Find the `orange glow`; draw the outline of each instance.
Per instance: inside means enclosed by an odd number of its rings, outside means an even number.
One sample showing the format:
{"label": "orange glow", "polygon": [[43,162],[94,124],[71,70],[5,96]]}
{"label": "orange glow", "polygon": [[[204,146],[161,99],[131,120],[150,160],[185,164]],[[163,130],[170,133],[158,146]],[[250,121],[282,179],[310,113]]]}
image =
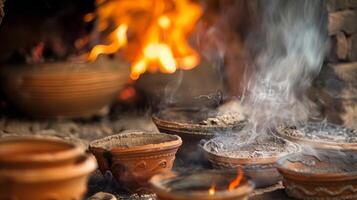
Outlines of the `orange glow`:
{"label": "orange glow", "polygon": [[243,172],[241,168],[238,168],[237,171],[237,175],[235,179],[231,182],[230,183],[228,189],[230,191],[231,191],[238,187],[243,177]]}
{"label": "orange glow", "polygon": [[95,14],[93,13],[90,13],[86,14],[83,18],[84,21],[86,22],[90,22],[94,20],[95,16]]}
{"label": "orange glow", "polygon": [[90,21],[96,16],[96,31],[103,33],[114,29],[106,39],[108,44],[95,45],[88,55],[88,60],[93,61],[101,54],[112,54],[117,52],[121,49],[124,57],[132,63],[131,68],[131,79],[136,80],[144,73],[148,71],[153,72],[159,71],[163,73],[173,73],[178,69],[190,70],[198,65],[200,61],[200,55],[189,45],[188,38],[202,14],[202,9],[199,4],[191,0],[97,0],[97,7],[96,14],[88,14],[84,17],[85,21]]}
{"label": "orange glow", "polygon": [[213,184],[209,189],[208,191],[209,195],[214,195],[216,191],[216,186]]}
{"label": "orange glow", "polygon": [[128,87],[124,89],[123,89],[120,94],[119,96],[120,100],[123,100],[124,101],[134,97],[136,94],[136,90],[132,87]]}

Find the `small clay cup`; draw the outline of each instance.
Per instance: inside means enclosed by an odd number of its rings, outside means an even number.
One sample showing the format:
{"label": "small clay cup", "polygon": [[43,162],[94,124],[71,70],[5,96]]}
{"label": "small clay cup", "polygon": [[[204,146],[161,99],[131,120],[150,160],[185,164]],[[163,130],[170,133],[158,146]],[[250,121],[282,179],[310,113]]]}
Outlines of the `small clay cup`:
{"label": "small clay cup", "polygon": [[94,154],[98,162],[100,171],[104,174],[108,169],[112,173],[120,185],[121,184],[126,189],[133,190],[146,187],[149,179],[154,175],[160,173],[169,172],[172,168],[176,153],[182,142],[179,136],[160,133],[149,133],[138,131],[128,131],[123,133],[106,137],[98,140],[92,141],[89,146],[90,151]]}
{"label": "small clay cup", "polygon": [[81,200],[86,191],[86,185],[89,174],[96,169],[96,163],[94,157],[84,153],[84,150],[72,144],[60,140],[50,139],[29,138],[19,137],[0,139],[0,199],[33,200],[45,199],[62,200]]}
{"label": "small clay cup", "polygon": [[[170,172],[170,173],[155,175],[150,179],[150,183],[159,200],[206,200],[210,199],[215,200],[247,200],[249,195],[253,190],[254,187],[252,183],[243,177],[242,181],[238,187],[230,191],[228,190],[228,186],[231,181],[234,180],[237,175],[236,170],[204,170],[202,171],[197,171],[182,173]],[[209,190],[214,185],[215,187],[215,193],[210,195]]]}

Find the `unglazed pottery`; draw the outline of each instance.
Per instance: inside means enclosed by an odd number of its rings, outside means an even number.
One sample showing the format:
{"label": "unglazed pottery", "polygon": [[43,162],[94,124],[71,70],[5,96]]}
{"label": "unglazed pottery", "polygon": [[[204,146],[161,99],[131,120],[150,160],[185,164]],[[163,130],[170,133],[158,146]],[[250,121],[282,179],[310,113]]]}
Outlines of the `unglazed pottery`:
{"label": "unglazed pottery", "polygon": [[[215,138],[208,141],[203,145],[203,149],[207,158],[211,164],[214,168],[223,169],[230,169],[240,167],[244,169],[246,176],[250,177],[255,184],[256,187],[266,187],[277,183],[281,180],[281,176],[277,170],[275,164],[279,158],[291,153],[300,152],[301,150],[300,146],[291,142],[285,141],[291,150],[291,152],[284,152],[272,155],[261,157],[248,157],[250,156],[242,157],[235,157],[228,155],[226,155],[216,152],[210,147],[214,140],[219,138]],[[228,140],[233,141],[239,142],[241,141],[234,136],[228,136]]]}
{"label": "unglazed pottery", "polygon": [[[197,171],[182,173],[171,172],[169,173],[156,175],[150,179],[150,183],[159,200],[206,200],[210,199],[215,200],[247,200],[249,195],[253,190],[253,184],[249,181],[243,178],[238,186],[230,191],[228,190],[230,182],[234,180],[237,175],[237,171],[227,170],[206,170],[202,171]],[[211,192],[212,188],[214,188],[214,193]]]}
{"label": "unglazed pottery", "polygon": [[[278,128],[276,132],[277,136],[281,137],[293,142],[298,143],[307,147],[310,147],[315,149],[328,150],[336,150],[347,151],[351,150],[352,151],[356,151],[357,149],[357,141],[354,139],[357,138],[357,131],[352,129],[346,128],[340,125],[324,122],[309,122],[305,124],[308,125],[321,125],[322,127],[327,126],[335,127],[336,129],[343,128],[350,132],[352,134],[351,138],[352,138],[356,141],[345,142],[341,142],[330,140],[329,140],[327,136],[325,139],[311,139],[302,135],[298,136],[299,135],[294,135],[288,134],[289,132],[294,131],[298,132],[300,130],[296,127],[282,127]],[[338,137],[342,137],[337,134],[336,134],[338,130],[330,129],[332,130],[328,131],[324,130],[326,134],[330,137],[335,135]],[[314,135],[313,132],[312,135]]]}
{"label": "unglazed pottery", "polygon": [[112,60],[103,58],[91,63],[73,63],[69,62],[55,63],[48,63],[19,66],[4,66],[0,71],[2,86],[5,94],[10,103],[14,105],[17,109],[31,116],[38,117],[88,117],[99,113],[107,108],[115,98],[119,91],[128,80],[129,68],[122,63]]}
{"label": "unglazed pottery", "polygon": [[0,200],[14,199],[19,200],[39,200],[44,199],[63,200],[81,200],[85,193],[87,181],[89,174],[96,169],[96,163],[94,157],[85,154],[83,150],[73,145],[63,141],[51,139],[45,139],[22,137],[0,139]]}
{"label": "unglazed pottery", "polygon": [[341,153],[340,151],[326,150],[321,151],[316,151],[309,154],[305,153],[301,153],[290,155],[280,159],[278,162],[278,170],[283,176],[283,185],[284,183],[286,193],[290,196],[298,199],[311,200],[338,200],[357,199],[357,160],[353,152],[347,152]]}
{"label": "unglazed pottery", "polygon": [[234,124],[228,125],[203,125],[198,122],[208,118],[209,114],[213,113],[212,110],[203,109],[197,108],[186,108],[178,107],[176,108],[169,108],[165,109],[158,113],[153,115],[152,119],[155,124],[159,130],[161,132],[178,135],[182,138],[183,142],[183,147],[179,150],[178,155],[179,158],[189,163],[195,162],[198,158],[203,157],[197,153],[202,150],[199,147],[199,145],[202,140],[206,140],[210,139],[215,135],[222,135],[226,133],[230,133],[233,131],[239,131],[244,125],[246,121],[238,121]]}
{"label": "unglazed pottery", "polygon": [[117,181],[126,189],[136,189],[147,186],[147,182],[154,174],[169,172],[172,168],[176,153],[182,142],[179,136],[160,133],[150,133],[138,131],[126,131],[126,132],[96,140],[90,143],[89,149],[95,156],[99,165],[99,168],[103,174],[108,170],[112,172]]}

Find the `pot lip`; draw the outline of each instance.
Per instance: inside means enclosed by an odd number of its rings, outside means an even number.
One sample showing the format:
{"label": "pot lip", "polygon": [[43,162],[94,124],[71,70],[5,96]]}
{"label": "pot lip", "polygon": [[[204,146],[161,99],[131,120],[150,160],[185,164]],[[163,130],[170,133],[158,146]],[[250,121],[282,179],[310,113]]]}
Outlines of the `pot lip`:
{"label": "pot lip", "polygon": [[[171,131],[176,131],[184,133],[199,135],[206,135],[210,136],[214,135],[215,132],[224,131],[229,131],[236,128],[240,128],[243,127],[246,122],[246,120],[236,122],[234,125],[229,125],[225,126],[219,125],[203,125],[195,123],[186,123],[173,121],[160,118],[159,113],[155,113],[152,115],[152,119],[156,126],[160,128],[168,131],[173,130]],[[179,111],[181,110],[186,111],[190,110],[192,111],[196,111],[196,109],[199,113],[199,108],[197,107],[172,107],[164,109],[167,110]]]}
{"label": "pot lip", "polygon": [[279,128],[281,129],[277,129],[274,133],[275,134],[279,137],[281,137],[287,140],[298,143],[305,144],[319,149],[323,149],[342,150],[357,150],[357,143],[343,143],[333,142],[313,140],[308,139],[304,137],[295,137],[284,134],[284,128]]}
{"label": "pot lip", "polygon": [[296,154],[287,155],[281,158],[276,162],[276,166],[279,172],[285,177],[295,180],[307,180],[313,182],[321,182],[336,181],[355,180],[357,177],[357,170],[352,172],[331,173],[325,172],[327,173],[323,173],[303,172],[298,172],[294,170],[288,168],[284,166],[284,164],[292,155],[296,155],[299,153],[294,153]]}
{"label": "pot lip", "polygon": [[[170,196],[174,197],[174,196],[182,198],[189,199],[189,198],[194,199],[198,198],[199,199],[206,198],[210,199],[210,197],[207,191],[205,192],[176,192],[170,193],[170,191],[164,187],[161,183],[162,180],[167,180],[177,175],[178,174],[172,171],[171,172],[163,173],[155,175],[149,180],[149,183],[151,187],[159,197],[161,193],[165,196]],[[216,193],[212,196],[211,197],[214,198],[222,198],[222,199],[249,195],[253,190],[254,186],[254,185],[251,181],[247,180],[247,181],[243,183],[244,184],[240,186],[232,191],[225,190],[223,191],[216,191]],[[218,171],[216,170],[210,170],[213,171]]]}
{"label": "pot lip", "polygon": [[[39,74],[42,72],[46,73],[43,75],[49,75],[45,72],[53,73],[51,72],[67,72],[65,73],[71,72],[71,74],[83,73],[85,71],[102,71],[104,70],[109,72],[121,70],[126,69],[127,73],[129,73],[129,69],[126,65],[128,64],[123,61],[116,59],[111,59],[104,56],[100,56],[97,60],[92,62],[90,61],[62,61],[48,62],[32,64],[19,64],[7,65],[0,67],[0,71],[11,72],[22,72],[30,74]],[[115,63],[115,65],[108,66],[109,63]]]}
{"label": "pot lip", "polygon": [[249,165],[253,165],[260,164],[258,165],[271,164],[275,164],[278,159],[285,156],[300,152],[302,151],[302,148],[298,144],[288,141],[285,140],[289,145],[294,146],[295,151],[293,152],[282,152],[276,155],[268,157],[263,157],[249,158],[245,157],[237,158],[225,156],[220,155],[211,151],[210,151],[208,146],[211,140],[208,140],[208,141],[204,143],[203,147],[202,147],[207,157],[212,159],[208,159],[212,162],[216,163],[216,161],[233,164]]}
{"label": "pot lip", "polygon": [[[158,133],[132,130],[128,130],[125,132],[105,137],[100,139],[94,140],[89,143],[89,149],[93,151],[104,151],[102,152],[109,151],[115,154],[124,154],[139,153],[152,152],[169,149],[175,149],[182,145],[182,140],[179,136],[170,134],[162,133]],[[149,137],[151,136],[149,135],[161,135],[161,136],[173,139],[172,141],[166,141],[155,144],[147,144],[130,147],[115,147],[108,149],[104,147],[97,145],[97,143],[101,143],[109,140],[114,137],[116,138],[120,138],[124,136],[129,136],[132,135],[145,135]]]}
{"label": "pot lip", "polygon": [[39,163],[43,162],[46,163],[57,162],[69,160],[73,159],[84,153],[85,149],[80,146],[80,145],[68,142],[64,140],[55,138],[42,138],[27,136],[10,136],[12,137],[0,138],[0,147],[1,149],[1,144],[5,144],[13,142],[27,143],[29,144],[32,142],[40,142],[56,144],[62,145],[66,147],[66,149],[55,152],[43,153],[35,154],[31,154],[31,156],[25,154],[6,156],[0,156],[0,163]]}
{"label": "pot lip", "polygon": [[97,164],[95,159],[93,155],[88,154],[85,154],[77,156],[76,160],[77,161],[70,165],[44,168],[22,169],[0,169],[0,178],[2,179],[20,183],[33,183],[42,182],[57,181],[79,177],[84,176],[92,172],[97,168]]}

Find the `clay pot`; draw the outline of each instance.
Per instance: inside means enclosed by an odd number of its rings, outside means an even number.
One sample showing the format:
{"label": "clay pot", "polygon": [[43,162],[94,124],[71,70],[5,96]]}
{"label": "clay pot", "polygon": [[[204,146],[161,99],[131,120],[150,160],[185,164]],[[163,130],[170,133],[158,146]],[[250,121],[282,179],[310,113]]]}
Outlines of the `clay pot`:
{"label": "clay pot", "polygon": [[98,114],[110,105],[120,90],[128,80],[129,68],[123,64],[117,61],[102,58],[92,63],[73,63],[69,62],[55,63],[49,63],[19,66],[8,66],[1,69],[0,72],[3,90],[9,102],[21,111],[31,116],[38,117],[86,117]]}
{"label": "clay pot", "polygon": [[[203,145],[203,149],[207,158],[210,162],[214,168],[223,169],[230,169],[239,167],[243,167],[246,176],[252,179],[256,187],[260,188],[269,186],[273,185],[277,183],[281,180],[281,176],[277,170],[275,164],[278,159],[286,155],[297,152],[301,152],[301,148],[296,144],[286,141],[287,145],[291,148],[291,152],[287,152],[277,153],[273,155],[261,157],[232,157],[228,155],[220,154],[214,151],[211,147],[211,145],[215,139],[211,139]],[[229,136],[228,140],[240,142],[235,136]]]}
{"label": "clay pot", "polygon": [[187,163],[191,163],[196,161],[200,158],[202,158],[202,155],[199,155],[202,148],[198,148],[201,141],[210,139],[216,134],[222,135],[226,133],[230,133],[233,131],[238,131],[244,127],[245,121],[240,121],[235,124],[231,125],[205,125],[199,124],[199,122],[208,118],[210,114],[215,114],[212,110],[207,109],[195,108],[181,108],[168,108],[158,113],[153,115],[152,119],[155,124],[159,130],[161,132],[178,135],[182,138],[183,142],[183,147],[179,150],[178,154],[178,158],[182,160]]}
{"label": "clay pot", "polygon": [[[228,192],[228,186],[231,181],[234,180],[237,175],[236,171],[228,170],[206,170],[204,171],[199,171],[183,173],[174,173],[174,172],[163,174],[156,175],[151,178],[150,183],[159,200],[205,200],[209,199],[216,200],[247,200],[249,195],[253,190],[253,186],[251,182],[243,178],[242,181],[238,187]],[[210,195],[209,189],[214,185],[215,187],[215,193]]]}
{"label": "clay pot", "polygon": [[283,185],[284,183],[286,193],[290,196],[298,199],[315,200],[332,200],[357,199],[357,160],[353,152],[346,153],[342,153],[339,151],[328,151],[324,150],[322,151],[315,151],[313,154],[301,153],[290,155],[280,159],[277,163],[278,169],[283,176]]}
{"label": "clay pot", "polygon": [[132,190],[147,186],[147,182],[152,176],[156,174],[170,171],[173,165],[176,153],[182,142],[179,136],[160,133],[149,133],[138,131],[130,131],[107,137],[91,142],[89,146],[90,151],[94,154],[98,162],[100,171],[104,173],[108,170],[112,172],[117,181],[127,189]]}
{"label": "clay pot", "polygon": [[[288,140],[302,145],[303,146],[310,147],[314,149],[327,150],[331,150],[352,151],[356,151],[357,149],[357,142],[349,142],[351,143],[343,142],[337,142],[326,140],[319,140],[317,139],[313,140],[303,136],[293,136],[286,133],[289,131],[297,131],[299,130],[295,127],[281,127],[275,132],[277,136],[281,137]],[[307,125],[312,124],[318,124],[322,126],[330,126],[338,128],[341,128],[342,126],[334,124],[323,122],[308,122]],[[357,131],[352,129],[344,128],[354,133],[355,136],[357,136]],[[332,135],[333,135],[333,131],[332,134],[328,133]]]}
{"label": "clay pot", "polygon": [[85,154],[83,149],[81,149],[76,146],[60,140],[19,137],[0,139],[0,199],[35,200],[43,199],[64,200],[81,200],[86,191],[86,185],[89,174],[96,169],[96,165],[94,157]]}

